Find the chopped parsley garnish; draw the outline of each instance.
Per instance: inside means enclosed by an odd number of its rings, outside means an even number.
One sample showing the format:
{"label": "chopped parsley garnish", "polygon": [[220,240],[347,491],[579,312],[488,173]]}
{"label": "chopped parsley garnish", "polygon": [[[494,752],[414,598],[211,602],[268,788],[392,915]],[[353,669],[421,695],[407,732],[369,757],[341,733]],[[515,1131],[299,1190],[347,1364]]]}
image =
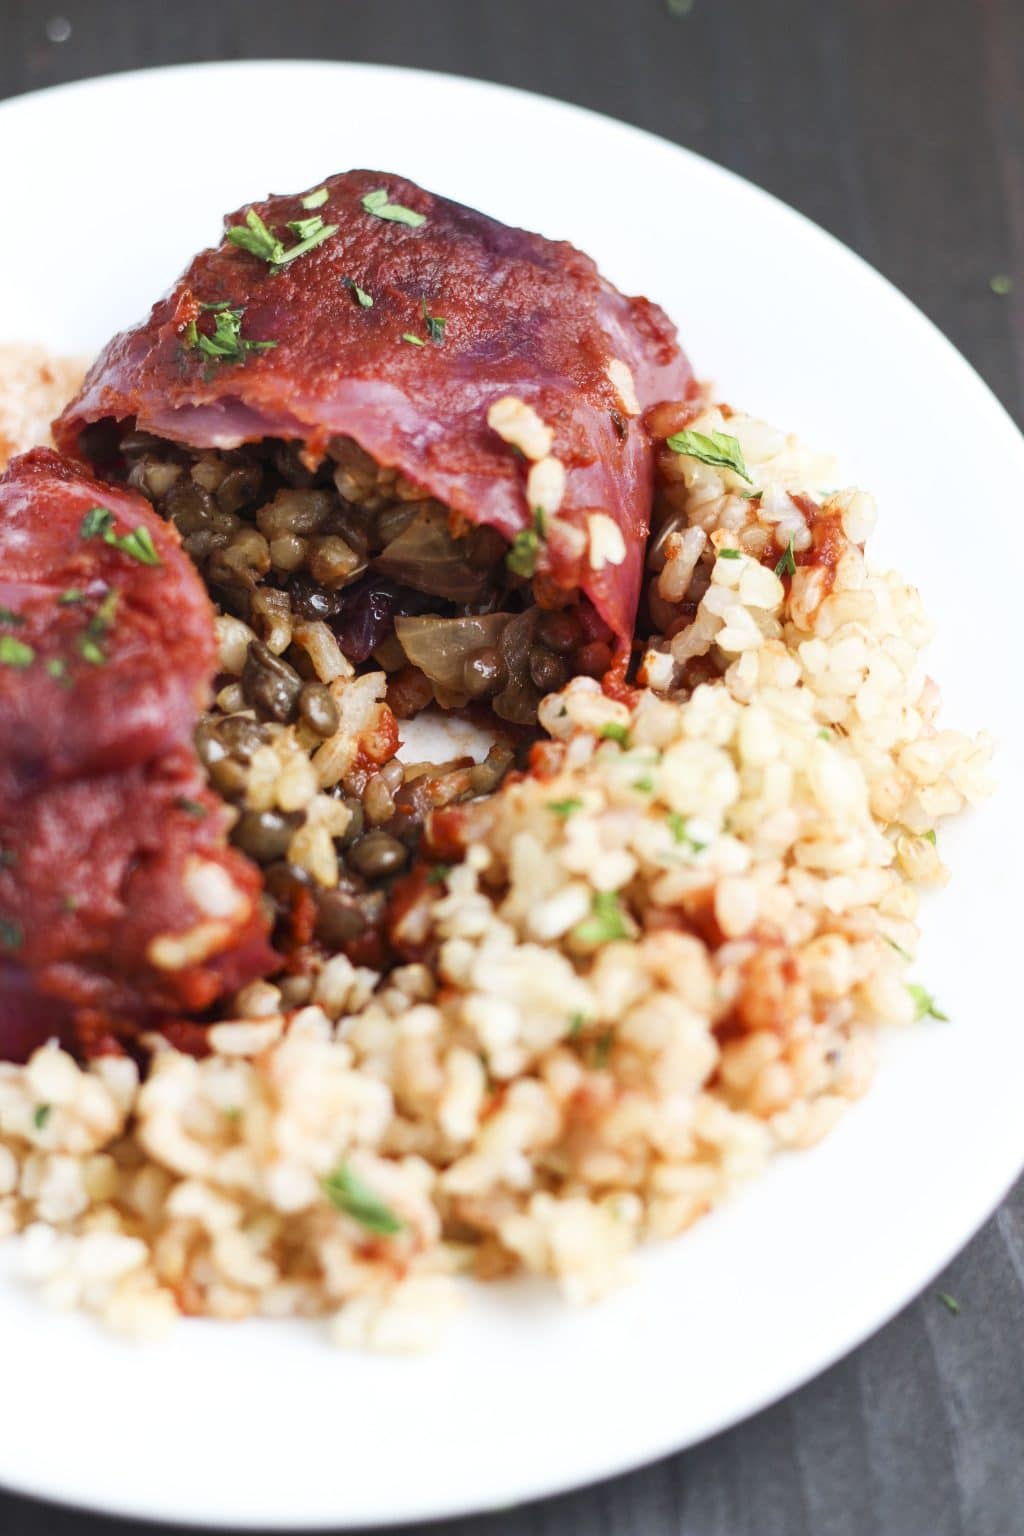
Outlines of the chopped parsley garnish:
{"label": "chopped parsley garnish", "polygon": [[888,935],[882,935],[885,942],[903,959],[908,962],[912,961],[913,957],[909,952]]}
{"label": "chopped parsley garnish", "polygon": [[832,740],[832,732],[826,727],[821,727],[817,733],[817,738],[822,741],[829,742]]}
{"label": "chopped parsley garnish", "polygon": [[316,224],[315,228],[294,246],[287,249],[281,240],[274,236],[260,216],[253,208],[246,213],[244,225],[234,226],[227,231],[227,240],[270,264],[272,273],[319,245],[337,232],[339,225],[325,225],[319,216],[310,221],[294,221],[306,224]]}
{"label": "chopped parsley garnish", "polygon": [[86,636],[82,636],[78,643],[79,652],[83,659],[92,665],[104,665],[107,658],[101,647],[93,640]]}
{"label": "chopped parsley garnish", "polygon": [[566,819],[577,811],[583,808],[583,801],[575,797],[570,797],[565,799],[548,802],[548,809],[554,814],[562,818]]}
{"label": "chopped parsley garnish", "polygon": [[571,1015],[569,1024],[568,1037],[573,1038],[579,1035],[586,1023],[586,1016],[581,1012],[576,1012]]}
{"label": "chopped parsley garnish", "polygon": [[921,984],[908,984],[907,989],[915,1005],[915,1020],[920,1020],[926,1017],[930,1017],[945,1022],[949,1022],[949,1016],[939,1008],[933,995],[928,992]]}
{"label": "chopped parsley garnish", "polygon": [[406,332],[401,336],[403,341],[421,348],[426,345],[422,338],[410,332]]}
{"label": "chopped parsley garnish", "polygon": [[22,927],[15,921],[0,917],[0,947],[8,951],[13,951],[18,949],[22,946],[24,937]]}
{"label": "chopped parsley garnish", "polygon": [[717,558],[729,560],[737,560],[741,558],[741,550],[734,548],[724,548],[717,551]]}
{"label": "chopped parsley garnish", "polygon": [[302,256],[326,241],[330,237],[335,234],[340,226],[336,225],[324,225],[321,220],[318,227],[294,246],[281,252],[273,264],[272,272]]}
{"label": "chopped parsley garnish", "polygon": [[[148,529],[141,525],[122,535],[114,533],[114,515],[108,508],[92,507],[84,514],[80,527],[81,539],[100,537],[109,547],[115,548],[142,564],[149,566],[159,566],[161,562]],[[64,603],[81,600],[77,589],[70,589],[58,600]],[[69,597],[69,592],[76,592],[75,598]]]}
{"label": "chopped parsley garnish", "polygon": [[957,1315],[962,1311],[959,1303],[951,1294],[944,1292],[937,1292],[937,1298],[947,1309],[951,1314]]}
{"label": "chopped parsley garnish", "polygon": [[404,1224],[389,1207],[382,1203],[344,1161],[322,1182],[324,1193],[334,1206],[357,1221],[369,1231],[386,1236],[394,1235],[403,1229]]}
{"label": "chopped parsley garnish", "polygon": [[609,722],[600,727],[598,734],[599,738],[615,741],[624,748],[628,746],[629,738],[629,730],[627,726],[616,722]]}
{"label": "chopped parsley garnish", "polygon": [[540,539],[537,532],[531,528],[522,531],[516,535],[506,555],[506,566],[514,574],[527,579],[532,578],[535,573],[540,549]]}
{"label": "chopped parsley garnish", "polygon": [[591,914],[576,925],[571,931],[571,936],[581,943],[595,946],[616,940],[631,938],[630,924],[616,892],[600,891],[593,894],[591,906]]}
{"label": "chopped parsley garnish", "polygon": [[207,807],[201,802],[186,796],[179,796],[176,801],[177,807],[185,813],[196,819],[204,819],[208,812]]}
{"label": "chopped parsley garnish", "polygon": [[649,776],[645,776],[633,782],[632,787],[635,791],[647,794],[653,793],[654,787],[653,781]]}
{"label": "chopped parsley garnish", "polygon": [[595,1069],[602,1070],[607,1066],[613,1042],[613,1030],[609,1030],[597,1040],[594,1052],[593,1065]]}
{"label": "chopped parsley garnish", "polygon": [[230,242],[270,263],[277,262],[277,252],[283,251],[281,244],[271,233],[262,219],[254,209],[249,209],[246,214],[244,225],[233,227],[227,231],[226,239]]}
{"label": "chopped parsley garnish", "polygon": [[279,344],[274,340],[254,341],[241,336],[242,321],[245,312],[243,307],[233,308],[227,305],[203,306],[215,312],[215,327],[212,334],[207,334],[199,330],[195,320],[190,322],[184,333],[186,347],[200,351],[207,359],[209,365],[224,362],[242,362],[249,352],[272,349]]}
{"label": "chopped parsley garnish", "polygon": [[83,540],[105,535],[109,531],[113,531],[114,517],[110,509],[94,506],[84,514],[80,527],[80,536]]}
{"label": "chopped parsley garnish", "polygon": [[65,682],[67,674],[66,663],[62,658],[56,657],[47,660],[45,664],[45,669],[49,677],[55,681],[60,682]]}
{"label": "chopped parsley garnish", "polygon": [[78,908],[79,903],[76,897],[72,895],[65,895],[61,901],[61,909],[66,913],[74,913]]}
{"label": "chopped parsley garnish", "polygon": [[300,199],[301,205],[305,210],[317,209],[325,205],[329,196],[328,190],[325,186],[317,189]]}
{"label": "chopped parsley garnish", "polygon": [[32,646],[10,635],[0,635],[0,664],[12,667],[18,670],[27,668],[35,658],[35,651]]}
{"label": "chopped parsley garnish", "polygon": [[116,589],[111,589],[105,595],[99,607],[87,626],[87,633],[94,636],[102,635],[112,626],[115,617],[120,595]]}
{"label": "chopped parsley garnish", "polygon": [[666,9],[670,17],[678,19],[688,16],[694,8],[695,0],[665,0]]}
{"label": "chopped parsley garnish", "polygon": [[444,317],[432,316],[429,313],[426,299],[423,295],[421,299],[423,316],[429,339],[436,344],[443,344],[444,340],[445,327],[447,322]]}
{"label": "chopped parsley garnish", "polygon": [[991,277],[989,284],[991,291],[998,296],[1007,296],[1013,292],[1013,279],[1007,274],[996,274]]}
{"label": "chopped parsley garnish", "polygon": [[351,277],[342,277],[342,284],[352,292],[361,308],[373,308],[374,301],[370,294],[356,283]]}
{"label": "chopped parsley garnish", "polygon": [[780,578],[784,575],[794,575],[796,570],[796,566],[793,543],[793,536],[791,535],[784,553],[775,567],[775,575]]}
{"label": "chopped parsley garnish", "polygon": [[419,228],[426,220],[426,216],[402,205],[390,202],[385,188],[378,188],[364,195],[361,199],[361,205],[365,212],[382,219],[406,225],[413,228]]}
{"label": "chopped parsley garnish", "polygon": [[110,546],[116,548],[138,562],[148,566],[159,566],[161,562],[148,529],[140,525],[133,529],[127,534],[118,536],[108,532],[104,534],[104,542]]}
{"label": "chopped parsley garnish", "polygon": [[33,1113],[33,1124],[37,1130],[43,1130],[52,1113],[52,1106],[47,1103],[38,1104]]}
{"label": "chopped parsley garnish", "polygon": [[300,240],[306,240],[312,235],[317,233],[323,228],[324,222],[321,215],[317,214],[307,219],[288,221],[286,227]]}
{"label": "chopped parsley garnish", "polygon": [[77,604],[84,600],[85,594],[83,590],[79,588],[71,587],[63,591],[58,597],[57,601],[59,606],[67,606]]}
{"label": "chopped parsley garnish", "polygon": [[446,864],[436,864],[429,872],[427,876],[427,883],[433,885],[442,885],[446,882],[451,871],[451,866]]}
{"label": "chopped parsley garnish", "polygon": [[929,829],[922,834],[923,839],[931,843],[932,846],[936,846],[937,842],[936,832],[935,829]]}
{"label": "chopped parsley garnish", "polygon": [[0,606],[0,623],[16,626],[24,625],[25,621],[24,617],[16,612],[5,607]]}
{"label": "chopped parsley garnish", "polygon": [[730,469],[750,484],[754,484],[747,470],[742,449],[738,439],[730,435],[716,431],[706,434],[692,430],[686,430],[668,437],[667,445],[671,450],[683,456],[692,457],[710,466]]}
{"label": "chopped parsley garnish", "polygon": [[704,850],[708,845],[692,837],[688,830],[688,818],[677,812],[670,812],[667,818],[667,822],[674,841],[679,844],[688,844],[692,852],[696,854]]}

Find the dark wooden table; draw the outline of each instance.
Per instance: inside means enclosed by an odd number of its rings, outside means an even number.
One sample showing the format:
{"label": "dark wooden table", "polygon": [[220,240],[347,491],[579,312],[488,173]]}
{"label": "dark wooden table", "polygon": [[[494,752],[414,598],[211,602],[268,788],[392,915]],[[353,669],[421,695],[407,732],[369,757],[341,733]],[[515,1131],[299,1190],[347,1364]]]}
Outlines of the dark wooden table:
{"label": "dark wooden table", "polygon": [[[0,0],[0,97],[94,74],[154,64],[245,57],[317,57],[398,63],[479,76],[559,96],[637,123],[707,155],[771,190],[831,230],[897,283],[963,350],[1018,420],[1024,420],[1024,0],[675,0],[269,0]],[[685,1454],[596,1488],[541,1504],[436,1529],[476,1536],[695,1536],[1017,1536],[1024,1531],[1024,1182],[937,1284],[869,1343],[816,1381],[755,1419]],[[0,1495],[2,1536],[97,1536],[122,1526]],[[936,1297],[941,1289],[961,1303],[956,1316]],[[112,1426],[111,1479],[117,1479],[116,1426]]]}

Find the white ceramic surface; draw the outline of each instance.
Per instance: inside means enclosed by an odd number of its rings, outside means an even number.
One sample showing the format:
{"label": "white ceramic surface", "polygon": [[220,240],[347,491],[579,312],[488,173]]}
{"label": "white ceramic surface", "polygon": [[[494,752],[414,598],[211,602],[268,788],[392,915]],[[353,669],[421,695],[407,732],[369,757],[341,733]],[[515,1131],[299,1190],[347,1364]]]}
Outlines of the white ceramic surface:
{"label": "white ceramic surface", "polygon": [[218,238],[218,215],[251,197],[307,185],[351,165],[393,169],[505,219],[575,240],[623,287],[655,296],[675,318],[696,366],[731,399],[840,452],[852,475],[879,493],[883,515],[874,554],[913,571],[942,627],[933,660],[952,722],[996,729],[1003,789],[994,804],[941,837],[957,878],[927,909],[920,973],[954,1021],[922,1026],[890,1043],[875,1089],[820,1149],[785,1161],[688,1236],[645,1255],[638,1284],[595,1309],[573,1314],[539,1285],[478,1292],[443,1352],[417,1361],[338,1355],[314,1326],[184,1324],[170,1342],[145,1350],[114,1341],[80,1318],[56,1316],[0,1275],[0,1352],[4,1396],[0,1484],[97,1509],[206,1524],[300,1527],[372,1524],[503,1506],[632,1467],[731,1424],[815,1374],[879,1326],[929,1280],[991,1210],[1024,1161],[1024,1042],[1011,958],[1018,948],[1023,819],[1010,796],[1024,778],[1019,698],[1020,634],[1024,442],[969,366],[906,300],[833,239],[766,195],[694,155],[630,128],[549,100],[454,78],[359,66],[281,63],[160,70],[48,91],[0,106],[0,188],[8,214],[0,299],[0,337],[40,339],[59,350],[92,349],[142,312],[197,247]]}

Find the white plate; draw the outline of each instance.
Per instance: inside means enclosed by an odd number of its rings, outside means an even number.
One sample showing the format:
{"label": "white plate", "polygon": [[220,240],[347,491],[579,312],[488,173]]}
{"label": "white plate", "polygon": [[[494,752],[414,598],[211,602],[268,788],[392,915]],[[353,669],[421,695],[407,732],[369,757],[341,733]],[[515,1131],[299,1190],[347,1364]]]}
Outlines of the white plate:
{"label": "white plate", "polygon": [[221,211],[356,165],[393,169],[505,219],[575,240],[626,290],[650,293],[674,315],[695,364],[735,401],[838,451],[883,505],[876,555],[914,573],[942,627],[932,666],[946,688],[948,720],[997,730],[1003,791],[991,808],[941,836],[957,878],[928,909],[920,973],[956,1022],[921,1026],[892,1043],[874,1090],[819,1150],[786,1160],[688,1236],[645,1255],[640,1283],[595,1309],[573,1314],[540,1286],[481,1291],[443,1353],[420,1361],[351,1357],[333,1352],[314,1326],[185,1324],[168,1344],[144,1350],[114,1342],[86,1321],[51,1315],[7,1281],[0,1282],[0,1355],[7,1412],[0,1440],[0,1483],[115,1513],[231,1526],[355,1526],[499,1507],[626,1469],[720,1430],[809,1378],[876,1329],[931,1278],[990,1212],[1024,1160],[1024,1035],[1009,957],[1018,952],[1022,818],[1012,792],[1024,779],[1019,688],[1024,442],[969,366],[906,300],[840,245],[781,204],[709,163],[644,133],[552,101],[461,79],[361,66],[275,63],[174,69],[93,81],[16,100],[0,108],[0,191],[13,214],[0,287],[0,337],[37,337],[59,349],[93,348],[142,312],[197,247],[217,238]]}

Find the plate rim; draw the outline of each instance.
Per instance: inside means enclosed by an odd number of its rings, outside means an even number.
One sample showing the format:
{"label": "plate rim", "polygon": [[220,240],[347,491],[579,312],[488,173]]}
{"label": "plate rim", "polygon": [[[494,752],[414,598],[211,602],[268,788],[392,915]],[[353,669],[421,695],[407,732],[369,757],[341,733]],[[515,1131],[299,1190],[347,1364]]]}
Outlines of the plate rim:
{"label": "plate rim", "polygon": [[[996,430],[1006,433],[1006,451],[1024,456],[1024,437],[1009,411],[972,364],[934,322],[899,287],[835,235],[773,193],[694,150],[620,118],[546,94],[475,77],[400,65],[325,59],[265,59],[206,60],[120,71],[19,93],[0,102],[0,131],[11,113],[58,96],[67,97],[150,77],[180,77],[200,72],[339,71],[370,76],[411,76],[551,107],[613,127],[637,142],[675,151],[707,173],[735,184],[747,197],[751,192],[819,242],[825,240],[835,256],[914,324],[984,406]],[[962,1232],[937,1261],[930,1259],[924,1280],[904,1287],[867,1322],[847,1334],[809,1369],[802,1362],[769,1389],[744,1395],[742,1404],[712,1417],[700,1435],[680,1440],[667,1424],[662,1437],[649,1437],[649,1449],[641,1455],[626,1450],[618,1461],[603,1457],[600,1468],[576,1469],[566,1475],[531,1476],[529,1490],[516,1501],[526,1503],[618,1476],[700,1443],[766,1409],[834,1365],[892,1320],[962,1250],[997,1208],[1024,1167],[1024,1129],[1016,1162],[984,1207],[975,1211],[967,1235]],[[209,1525],[212,1517],[196,1508],[172,1508],[167,1514],[154,1513],[154,1507],[111,1495],[101,1504],[73,1494],[63,1495],[39,1479],[20,1479],[4,1471],[1,1485],[14,1493],[77,1510],[146,1520],[161,1524]],[[359,1527],[383,1527],[410,1521],[433,1521],[498,1510],[454,1493],[444,1504],[432,1504],[417,1514],[410,1510],[359,1517]],[[272,1518],[254,1525],[251,1517],[235,1520],[221,1510],[213,1518],[220,1529],[354,1530],[343,1516],[330,1519]]]}

